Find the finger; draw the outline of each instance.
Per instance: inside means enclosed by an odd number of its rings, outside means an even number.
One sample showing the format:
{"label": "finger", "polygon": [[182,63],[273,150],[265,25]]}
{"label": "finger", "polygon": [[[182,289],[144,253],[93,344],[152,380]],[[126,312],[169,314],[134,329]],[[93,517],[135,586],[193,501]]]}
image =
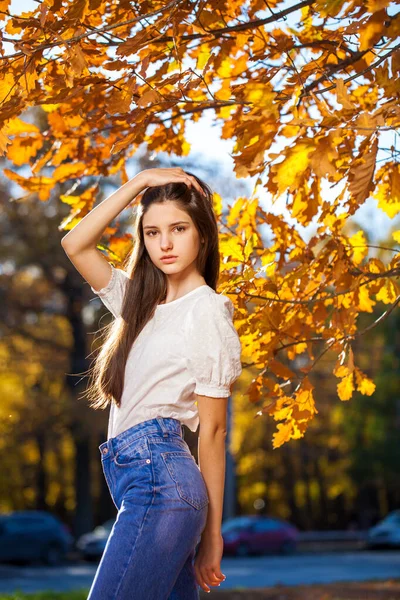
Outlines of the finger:
{"label": "finger", "polygon": [[194,177],[191,177],[192,181],[199,193],[205,196],[206,195],[204,190],[203,189]]}
{"label": "finger", "polygon": [[217,585],[218,581],[217,583],[213,580],[212,573],[209,569],[203,568],[199,571],[199,577],[202,583],[203,583],[207,586],[213,586]]}
{"label": "finger", "polygon": [[201,588],[203,590],[206,592],[210,592],[210,589],[204,580],[202,580],[196,579],[196,580],[198,584]]}
{"label": "finger", "polygon": [[189,177],[189,181],[190,181],[192,186],[193,184],[197,190],[200,194],[205,195],[205,193],[203,189],[202,189],[200,185],[194,177]]}
{"label": "finger", "polygon": [[219,585],[221,581],[215,574],[214,570],[211,568],[207,568],[206,571],[205,579],[209,585]]}
{"label": "finger", "polygon": [[194,185],[199,193],[205,196],[206,196],[206,193],[197,181],[193,176],[188,176],[185,171],[181,168],[180,167],[176,169],[176,170],[178,177],[182,177],[183,175],[184,181],[188,187],[192,187]]}

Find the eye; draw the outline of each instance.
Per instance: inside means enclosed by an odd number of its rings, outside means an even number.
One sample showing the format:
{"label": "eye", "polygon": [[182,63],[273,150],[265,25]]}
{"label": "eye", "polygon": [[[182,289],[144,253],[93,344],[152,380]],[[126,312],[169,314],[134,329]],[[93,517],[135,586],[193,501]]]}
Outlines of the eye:
{"label": "eye", "polygon": [[[177,226],[174,229],[180,230],[185,232],[186,228],[185,226]],[[148,231],[146,235],[152,237],[154,237],[150,234],[156,233],[158,232],[151,230],[153,231]]]}

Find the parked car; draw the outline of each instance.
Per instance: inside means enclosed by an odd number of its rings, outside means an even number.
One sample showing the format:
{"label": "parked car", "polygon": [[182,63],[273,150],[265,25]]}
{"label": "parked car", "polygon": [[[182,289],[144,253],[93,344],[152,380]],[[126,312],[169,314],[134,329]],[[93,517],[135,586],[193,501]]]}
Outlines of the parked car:
{"label": "parked car", "polygon": [[0,514],[0,561],[10,561],[27,562],[40,560],[49,565],[54,565],[62,563],[73,544],[73,538],[68,529],[58,518],[45,511],[16,511],[6,514]]}
{"label": "parked car", "polygon": [[110,519],[101,525],[96,527],[92,532],[85,533],[77,540],[76,547],[79,551],[82,557],[88,560],[98,560],[102,555],[108,538],[115,521],[114,519]]}
{"label": "parked car", "polygon": [[400,510],[395,510],[390,513],[382,520],[372,527],[368,529],[366,543],[367,548],[388,547],[400,547]]}
{"label": "parked car", "polygon": [[276,552],[287,554],[295,552],[297,545],[298,529],[287,522],[281,519],[273,517],[266,517],[258,515],[250,515],[225,520],[222,524],[221,531],[224,542],[224,554],[233,554],[237,556],[245,556],[253,554],[261,554],[269,552]]}

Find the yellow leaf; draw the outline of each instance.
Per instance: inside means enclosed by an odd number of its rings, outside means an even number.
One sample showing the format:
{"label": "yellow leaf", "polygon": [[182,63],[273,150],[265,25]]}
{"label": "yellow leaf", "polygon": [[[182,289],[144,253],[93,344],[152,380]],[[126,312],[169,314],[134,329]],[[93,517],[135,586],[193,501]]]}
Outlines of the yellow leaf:
{"label": "yellow leaf", "polygon": [[348,237],[348,241],[352,247],[352,258],[353,262],[357,265],[361,263],[364,258],[368,255],[367,241],[363,230],[359,230],[359,231],[349,238]]}
{"label": "yellow leaf", "polygon": [[230,76],[231,70],[232,65],[230,57],[225,57],[221,62],[217,70],[217,75],[222,79],[228,78]]}
{"label": "yellow leaf", "polygon": [[398,231],[393,232],[392,236],[395,241],[399,243],[400,243],[400,230],[396,230]]}
{"label": "yellow leaf", "polygon": [[385,8],[390,4],[392,0],[367,0],[366,3],[368,12],[372,13],[376,12]]}
{"label": "yellow leaf", "polygon": [[313,395],[313,391],[314,387],[311,383],[308,378],[305,378],[302,383],[300,388],[295,397],[296,404],[294,407],[292,415],[294,419],[304,419],[309,420],[313,418],[318,412],[315,406],[315,403]]}
{"label": "yellow leaf", "polygon": [[242,264],[243,258],[243,248],[238,238],[224,236],[220,241],[220,251],[223,257],[227,257]]}
{"label": "yellow leaf", "polygon": [[10,144],[7,151],[7,158],[12,161],[16,165],[21,166],[28,163],[30,159],[36,157],[37,153],[42,147],[45,139],[41,136],[17,136]]}
{"label": "yellow leaf", "polygon": [[358,307],[360,311],[372,313],[373,312],[373,308],[377,303],[369,296],[369,292],[366,285],[360,287],[357,291],[358,299]]}
{"label": "yellow leaf", "polygon": [[213,192],[213,206],[215,214],[218,216],[222,213],[223,203],[222,198],[217,192]]}
{"label": "yellow leaf", "polygon": [[336,84],[336,88],[337,100],[343,107],[345,109],[353,109],[353,105],[348,98],[347,89],[343,80],[342,79],[338,79]]}
{"label": "yellow leaf", "polygon": [[273,448],[275,449],[281,446],[286,442],[290,440],[293,429],[293,421],[288,423],[281,423],[277,425],[278,432],[273,434]]}
{"label": "yellow leaf", "polygon": [[82,175],[88,170],[88,165],[83,162],[77,162],[75,163],[68,163],[62,164],[58,167],[57,167],[53,173],[53,178],[55,182],[65,181],[69,179],[77,176]]}
{"label": "yellow leaf", "polygon": [[0,153],[4,156],[6,153],[7,147],[10,143],[11,145],[11,141],[4,133],[4,127],[1,131],[0,129]]}
{"label": "yellow leaf", "polygon": [[7,168],[3,168],[3,174],[5,175],[10,179],[14,181],[24,189],[32,193],[37,192],[40,200],[48,200],[50,196],[52,188],[53,189],[56,182],[51,178],[42,176],[38,177],[25,178]]}
{"label": "yellow leaf", "polygon": [[15,93],[16,88],[17,90],[16,82],[15,78],[11,72],[6,72],[1,75],[0,81],[0,102],[5,102],[6,100],[10,100]]}
{"label": "yellow leaf", "polygon": [[275,421],[280,421],[285,419],[285,420],[291,416],[292,410],[292,406],[287,406],[289,407],[284,407],[273,412],[273,417]]}
{"label": "yellow leaf", "polygon": [[219,100],[230,100],[232,93],[230,88],[229,79],[225,79],[227,80],[224,80],[222,85],[220,89],[219,89],[214,92],[214,96]]}
{"label": "yellow leaf", "polygon": [[7,121],[4,128],[4,132],[8,135],[17,135],[23,133],[40,133],[40,129],[34,124],[30,123],[24,121],[18,117],[16,117]]}
{"label": "yellow leaf", "polygon": [[258,107],[267,107],[271,112],[271,116],[279,117],[277,106],[274,102],[276,95],[271,86],[258,81],[248,81],[243,90],[243,97],[246,102],[252,103]]}
{"label": "yellow leaf", "polygon": [[342,7],[346,0],[316,0],[316,9],[320,14],[321,17],[329,17],[331,18],[337,15],[340,11]]}
{"label": "yellow leaf", "polygon": [[377,187],[374,197],[378,199],[378,208],[380,208],[391,218],[395,217],[400,211],[400,164],[387,164],[387,170],[383,179]]}
{"label": "yellow leaf", "polygon": [[205,46],[200,46],[200,48],[199,52],[197,56],[196,69],[203,70],[209,59],[211,55],[211,51],[207,45]]}
{"label": "yellow leaf", "polygon": [[337,389],[339,397],[342,401],[348,401],[352,396],[354,389],[353,373],[348,374],[350,375],[345,376],[339,384],[337,384]]}
{"label": "yellow leaf", "polygon": [[382,35],[383,31],[385,27],[385,18],[387,14],[385,10],[380,10],[372,15],[364,26],[360,26],[359,35],[359,43],[360,41],[359,50],[362,51],[367,50],[371,48],[378,42]]}
{"label": "yellow leaf", "polygon": [[355,373],[357,386],[357,390],[364,395],[368,395],[369,396],[373,394],[376,388],[375,383],[370,379],[358,368],[356,368]]}
{"label": "yellow leaf", "polygon": [[293,205],[291,213],[292,217],[296,218],[303,226],[308,225],[317,213],[319,208],[318,197],[311,193],[306,183],[305,182],[304,186],[300,186],[296,192],[293,199]]}
{"label": "yellow leaf", "polygon": [[255,233],[254,233],[247,239],[244,250],[244,254],[245,260],[248,260],[249,256],[252,254],[254,246],[257,244],[258,238],[257,234]]}
{"label": "yellow leaf", "polygon": [[396,299],[397,295],[395,285],[392,280],[388,279],[376,295],[376,299],[386,304],[392,304]]}
{"label": "yellow leaf", "polygon": [[308,141],[303,141],[288,149],[284,160],[278,164],[272,165],[271,170],[272,180],[277,183],[277,195],[280,195],[288,189],[292,191],[298,186],[299,180],[308,166],[310,161],[309,155],[315,150],[312,140]]}
{"label": "yellow leaf", "polygon": [[384,263],[380,260],[376,258],[371,258],[368,262],[366,266],[367,270],[372,273],[382,273],[385,271],[385,267]]}

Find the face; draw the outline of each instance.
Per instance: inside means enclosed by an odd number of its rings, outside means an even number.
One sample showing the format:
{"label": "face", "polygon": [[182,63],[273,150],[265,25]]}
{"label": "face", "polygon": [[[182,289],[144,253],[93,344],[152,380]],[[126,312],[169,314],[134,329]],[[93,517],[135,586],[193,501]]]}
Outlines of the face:
{"label": "face", "polygon": [[[200,246],[200,240],[198,232],[190,216],[171,200],[161,204],[152,204],[143,218],[142,224],[145,246],[154,265],[168,275],[181,274],[189,272],[196,269],[195,262]],[[177,257],[169,262],[161,260],[164,255],[172,255]]]}

